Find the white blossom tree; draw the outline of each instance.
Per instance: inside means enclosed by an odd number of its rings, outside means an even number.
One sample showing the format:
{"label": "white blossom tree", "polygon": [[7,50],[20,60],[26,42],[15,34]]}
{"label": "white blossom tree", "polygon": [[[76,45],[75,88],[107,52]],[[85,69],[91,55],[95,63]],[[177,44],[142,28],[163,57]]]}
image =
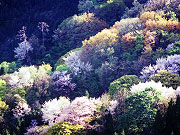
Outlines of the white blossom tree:
{"label": "white blossom tree", "polygon": [[19,40],[23,42],[19,43],[19,46],[17,48],[16,47],[14,51],[16,55],[15,54],[15,58],[17,58],[19,60],[26,60],[28,64],[32,65],[31,64],[31,60],[29,54],[29,52],[33,50],[33,49],[30,43],[28,42],[26,32],[26,28],[24,25],[21,30],[17,33],[20,33],[17,35]]}

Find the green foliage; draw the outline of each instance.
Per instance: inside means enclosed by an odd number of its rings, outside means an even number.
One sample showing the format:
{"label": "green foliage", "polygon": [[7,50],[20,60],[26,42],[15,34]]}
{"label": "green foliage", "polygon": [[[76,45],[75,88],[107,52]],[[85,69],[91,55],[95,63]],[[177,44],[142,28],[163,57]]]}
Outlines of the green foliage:
{"label": "green foliage", "polygon": [[50,53],[53,59],[57,60],[57,58],[65,54],[69,51],[71,50],[82,46],[82,41],[89,38],[89,37],[94,35],[105,28],[107,25],[105,21],[101,20],[98,18],[92,13],[86,13],[79,15],[75,15],[69,18],[59,26],[57,30],[55,30],[55,34],[53,35],[55,46],[54,46],[49,50],[51,51]]}
{"label": "green foliage", "polygon": [[9,90],[6,94],[6,96],[12,96],[16,94],[17,94],[24,99],[25,99],[26,92],[24,88],[22,87],[18,87],[12,90]]}
{"label": "green foliage", "polygon": [[65,64],[61,65],[58,65],[55,70],[58,71],[70,71],[70,67],[69,69]]}
{"label": "green foliage", "polygon": [[159,37],[160,38],[158,47],[166,48],[168,44],[170,44],[180,40],[180,35],[177,33],[172,33],[174,32],[169,33],[165,31],[161,30],[162,31],[158,31]]}
{"label": "green foliage", "polygon": [[174,12],[168,12],[165,14],[167,19],[170,19],[174,21],[177,20],[176,15],[176,13]]}
{"label": "green foliage", "polygon": [[15,62],[11,62],[11,63],[5,61],[1,63],[0,66],[0,75],[7,74],[8,73],[12,73],[17,70],[17,67]]}
{"label": "green foliage", "polygon": [[151,80],[155,80],[153,81],[157,82],[161,81],[160,82],[164,85],[162,86],[171,87],[176,90],[179,85],[180,87],[180,78],[177,74],[171,73],[165,70],[163,71],[161,71],[156,74],[151,76],[150,79]]}
{"label": "green foliage", "polygon": [[138,56],[142,54],[140,53],[143,52],[144,44],[144,36],[145,35],[142,34],[138,35],[136,39],[136,43],[135,50]]}
{"label": "green foliage", "polygon": [[8,89],[5,81],[0,79],[0,98],[4,98],[3,97],[7,91]]}
{"label": "green foliage", "polygon": [[168,53],[169,54],[171,55],[176,54],[180,54],[180,41],[176,42],[175,41],[173,49],[169,50]]}
{"label": "green foliage", "polygon": [[124,90],[130,91],[130,87],[135,84],[137,84],[141,81],[140,80],[136,75],[126,75],[124,76],[123,76],[120,78],[116,80],[111,83],[110,84],[109,89],[109,93],[112,98],[113,96],[114,95],[119,91]]}
{"label": "green foliage", "polygon": [[83,96],[87,94],[88,91],[88,95],[91,97],[97,97],[101,96],[102,92],[101,90],[100,83],[97,79],[97,76],[94,74],[90,74],[92,75],[86,78],[80,77],[75,77],[75,83],[76,81],[78,91],[75,91],[75,95],[78,96]]}
{"label": "green foliage", "polygon": [[138,35],[136,40],[135,47],[130,47],[132,48],[129,47],[126,52],[125,50],[122,54],[122,59],[125,60],[127,61],[125,62],[134,61],[138,59],[138,55],[139,57],[143,51],[144,47],[144,35],[142,34],[140,35]]}
{"label": "green foliage", "polygon": [[7,129],[7,126],[5,121],[4,116],[5,115],[9,112],[9,107],[5,102],[1,100],[1,97],[0,100],[0,135],[10,135]]}
{"label": "green foliage", "polygon": [[157,114],[157,109],[153,108],[153,106],[156,101],[157,96],[153,96],[148,92],[152,90],[150,87],[150,89],[146,89],[146,91],[139,92],[132,95],[125,100],[126,107],[127,111],[119,117],[119,132],[123,131],[124,128],[125,134],[129,135],[136,134],[136,135],[141,133],[142,132],[147,128],[150,128],[155,120],[156,112]]}
{"label": "green foliage", "polygon": [[153,63],[155,63],[158,58],[162,58],[167,56],[167,54],[164,49],[160,47],[161,48],[156,49],[153,53],[152,51],[151,58]]}
{"label": "green foliage", "polygon": [[51,69],[52,71],[52,68],[50,64],[46,64],[42,63],[44,64],[40,65],[38,70],[42,72],[44,70],[46,73],[51,74],[52,73]]}
{"label": "green foliage", "polygon": [[96,7],[95,14],[102,19],[104,19],[107,23],[112,25],[115,21],[120,20],[120,19],[123,14],[125,10],[125,6],[126,7],[123,1],[124,0],[108,0],[107,2],[102,4],[97,8]]}
{"label": "green foliage", "polygon": [[79,125],[73,125],[72,123],[68,122],[63,122],[65,123],[61,122],[59,122],[55,124],[50,127],[47,132],[46,132],[41,135],[85,135],[85,131],[83,126]]}

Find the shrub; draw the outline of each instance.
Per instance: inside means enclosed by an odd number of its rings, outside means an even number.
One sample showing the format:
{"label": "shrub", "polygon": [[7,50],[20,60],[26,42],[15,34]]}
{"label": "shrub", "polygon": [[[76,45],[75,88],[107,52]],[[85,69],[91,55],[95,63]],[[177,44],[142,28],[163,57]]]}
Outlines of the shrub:
{"label": "shrub", "polygon": [[179,85],[180,87],[180,78],[177,74],[171,73],[167,71],[161,71],[156,74],[151,76],[150,79],[150,80],[154,80],[155,82],[159,82],[159,81],[164,85],[162,86],[171,87],[176,90]]}
{"label": "shrub", "polygon": [[134,84],[138,84],[140,82],[139,78],[135,75],[125,75],[118,79],[113,81],[113,82],[110,83],[109,89],[109,93],[111,97],[112,97],[117,94],[118,91],[124,91],[122,90],[129,91],[130,91],[130,87]]}
{"label": "shrub", "polygon": [[42,133],[42,135],[85,135],[85,130],[83,126],[79,125],[73,125],[72,123],[68,122],[59,122],[53,125],[49,128],[48,129],[46,132]]}

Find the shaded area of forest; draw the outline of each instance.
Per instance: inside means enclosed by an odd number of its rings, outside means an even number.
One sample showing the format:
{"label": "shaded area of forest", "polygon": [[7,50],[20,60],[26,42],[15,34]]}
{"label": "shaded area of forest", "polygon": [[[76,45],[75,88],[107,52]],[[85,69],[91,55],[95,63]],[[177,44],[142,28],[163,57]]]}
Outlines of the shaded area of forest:
{"label": "shaded area of forest", "polygon": [[[12,50],[17,46],[16,35],[17,35],[17,31],[23,27],[21,26],[28,26],[27,31],[30,37],[32,33],[37,33],[37,28],[38,22],[42,22],[43,21],[47,23],[50,27],[50,32],[49,34],[51,35],[55,29],[62,21],[64,19],[68,17],[73,15],[78,12],[77,6],[78,4],[78,0],[73,0],[73,2],[70,0],[39,0],[1,0],[0,3],[0,53],[1,51],[0,57],[1,57],[0,61],[10,61],[14,59],[14,54]],[[51,38],[51,36],[48,37]],[[51,39],[48,40],[51,41]]]}

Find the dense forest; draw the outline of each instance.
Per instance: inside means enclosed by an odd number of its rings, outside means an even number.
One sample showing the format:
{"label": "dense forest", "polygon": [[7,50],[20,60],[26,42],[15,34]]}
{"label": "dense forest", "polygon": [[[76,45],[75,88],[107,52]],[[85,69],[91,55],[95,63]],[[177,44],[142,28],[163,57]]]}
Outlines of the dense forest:
{"label": "dense forest", "polygon": [[73,0],[0,0],[0,135],[180,135],[180,0]]}

